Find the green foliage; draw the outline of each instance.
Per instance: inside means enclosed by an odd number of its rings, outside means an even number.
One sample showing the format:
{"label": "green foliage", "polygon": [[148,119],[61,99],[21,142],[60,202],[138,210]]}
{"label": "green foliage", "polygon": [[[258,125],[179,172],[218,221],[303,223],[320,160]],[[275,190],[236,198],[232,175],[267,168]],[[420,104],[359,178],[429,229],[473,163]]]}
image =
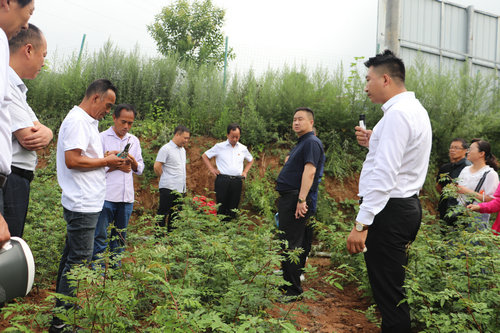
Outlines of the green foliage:
{"label": "green foliage", "polygon": [[[160,14],[155,16],[155,22],[147,27],[150,34],[156,42],[158,50],[161,54],[166,55],[178,54],[181,60],[186,61],[192,61],[198,65],[207,64],[214,64],[220,67],[224,61],[224,38],[221,29],[224,22],[225,10],[213,5],[211,0],[195,1],[191,3],[186,0],[178,0],[169,6],[163,8]],[[232,49],[228,49],[228,56],[229,60],[234,57]]]}
{"label": "green foliage", "polygon": [[497,332],[500,328],[500,295],[499,291],[500,277],[498,270],[500,262],[499,251],[500,241],[499,237],[492,234],[489,230],[481,231],[468,227],[474,223],[478,215],[474,212],[473,216],[461,219],[462,226],[455,229],[449,229],[438,224],[424,223],[417,239],[412,246],[406,281],[407,294],[414,318],[423,332]]}
{"label": "green foliage", "polygon": [[[166,236],[164,229],[156,230],[151,226],[152,216],[142,215],[129,232],[128,241],[133,250],[113,259],[105,255],[100,265],[96,264],[94,269],[84,266],[74,267],[69,274],[70,282],[78,292],[79,298],[56,295],[68,302],[75,302],[79,307],[68,311],[57,310],[57,315],[67,323],[90,331],[123,332],[146,329],[155,332],[247,332],[296,331],[284,319],[270,319],[264,310],[281,295],[277,289],[283,279],[272,272],[280,262],[281,243],[275,238],[273,226],[259,220],[255,223],[242,216],[235,221],[224,223],[217,217],[197,210],[190,204],[192,198],[187,198],[178,219],[174,223],[176,229]],[[5,308],[5,316],[16,314],[15,328],[24,331],[40,329],[47,325],[49,305],[54,300],[48,299],[36,307],[23,306],[16,303],[10,304]],[[111,269],[120,258],[123,264],[119,268]],[[31,310],[40,312],[35,318],[28,315]]]}
{"label": "green foliage", "polygon": [[255,211],[257,211],[260,215],[264,216],[266,221],[273,221],[271,224],[274,224],[274,217],[277,210],[276,202],[278,195],[275,189],[275,180],[277,177],[277,173],[269,171],[265,173],[265,177],[261,177],[258,173],[251,169],[249,179],[245,181],[245,188],[243,205],[251,205]]}

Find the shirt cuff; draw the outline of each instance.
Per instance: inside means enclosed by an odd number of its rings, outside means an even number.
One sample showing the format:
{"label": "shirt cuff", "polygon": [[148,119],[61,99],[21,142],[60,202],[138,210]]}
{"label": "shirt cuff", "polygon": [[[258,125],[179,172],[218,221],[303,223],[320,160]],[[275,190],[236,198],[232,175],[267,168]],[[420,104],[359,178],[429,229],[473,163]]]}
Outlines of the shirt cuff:
{"label": "shirt cuff", "polygon": [[365,225],[371,225],[373,222],[375,215],[372,213],[362,208],[361,207],[356,218],[356,221],[361,223]]}

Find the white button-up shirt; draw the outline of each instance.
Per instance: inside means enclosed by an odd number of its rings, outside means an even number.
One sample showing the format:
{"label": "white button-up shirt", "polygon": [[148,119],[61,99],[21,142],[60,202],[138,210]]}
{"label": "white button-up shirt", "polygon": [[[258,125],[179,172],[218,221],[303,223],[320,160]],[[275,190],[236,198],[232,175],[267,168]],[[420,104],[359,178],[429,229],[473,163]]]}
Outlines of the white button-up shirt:
{"label": "white button-up shirt", "polygon": [[104,158],[102,144],[98,129],[98,121],[87,114],[84,110],[75,105],[62,122],[59,132],[57,146],[57,174],[58,182],[62,190],[62,196],[61,201],[64,208],[76,212],[93,213],[101,211],[104,203],[106,190],[105,168],[103,167],[92,169],[82,169],[76,168],[70,169],[66,166],[65,159],[65,152],[71,150],[78,149],[82,150],[82,155],[91,158]]}
{"label": "white button-up shirt", "polygon": [[119,170],[108,172],[109,168],[106,167],[106,194],[105,201],[118,202],[134,203],[134,194],[133,173],[140,175],[142,174],[144,167],[140,143],[137,137],[127,132],[121,140],[111,126],[109,129],[100,133],[103,147],[103,151],[122,151],[125,147],[127,143],[130,143],[129,154],[134,157],[138,164],[137,171],[132,171],[127,173]]}
{"label": "white button-up shirt", "polygon": [[[27,102],[26,95],[28,89],[16,72],[9,66],[9,91],[12,101],[8,107],[11,119],[11,129],[12,133],[20,129],[26,128],[35,126],[33,122],[38,120],[34,112]],[[12,134],[12,165],[19,168],[26,170],[34,171],[37,163],[37,156],[36,151],[27,150],[20,144],[15,135]]]}
{"label": "white button-up shirt", "polygon": [[210,159],[215,156],[217,168],[221,174],[233,176],[240,176],[242,173],[244,168],[243,163],[245,159],[250,163],[253,159],[246,146],[237,141],[236,145],[233,147],[230,143],[228,139],[226,141],[218,143],[211,148],[205,152],[206,156]]}
{"label": "white button-up shirt", "polygon": [[9,49],[8,40],[4,30],[0,28],[0,172],[6,175],[10,174],[12,159],[12,136],[10,124],[10,115],[8,109],[8,105],[10,102],[10,97],[8,92],[9,82],[8,78],[9,58]]}
{"label": "white button-up shirt", "polygon": [[182,193],[186,192],[186,152],[184,147],[179,147],[172,140],[160,148],[157,156],[156,161],[162,163],[162,172],[159,183],[159,188],[165,188]]}
{"label": "white button-up shirt", "polygon": [[356,220],[367,225],[372,224],[374,218],[385,206],[390,198],[406,198],[418,194],[426,178],[432,141],[432,133],[430,121],[427,112],[416,98],[413,92],[404,92],[393,97],[382,106],[384,115],[374,128],[369,143],[369,150],[362,168],[359,184],[359,196],[363,197],[363,202],[360,207]]}

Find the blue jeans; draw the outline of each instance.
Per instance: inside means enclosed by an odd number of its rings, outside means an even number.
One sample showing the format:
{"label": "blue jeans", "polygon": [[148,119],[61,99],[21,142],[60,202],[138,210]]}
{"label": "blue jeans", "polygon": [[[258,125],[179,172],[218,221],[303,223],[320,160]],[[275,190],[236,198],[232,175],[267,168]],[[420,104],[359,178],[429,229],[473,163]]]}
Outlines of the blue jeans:
{"label": "blue jeans", "polygon": [[107,231],[109,224],[114,222],[114,226],[112,229],[109,244],[110,251],[115,254],[119,254],[124,251],[126,234],[126,230],[133,208],[133,203],[115,202],[105,201],[95,229],[94,241],[93,260],[97,260],[99,258],[99,254],[105,252],[107,245]]}
{"label": "blue jeans", "polygon": [[[75,296],[75,289],[69,285],[66,275],[70,270],[72,266],[86,263],[90,263],[92,258],[95,229],[100,212],[94,213],[73,212],[64,208],[64,218],[67,223],[67,232],[65,245],[59,267],[56,285],[56,292],[64,295]],[[56,306],[64,305],[64,302],[58,300]],[[68,307],[71,305],[65,305]]]}

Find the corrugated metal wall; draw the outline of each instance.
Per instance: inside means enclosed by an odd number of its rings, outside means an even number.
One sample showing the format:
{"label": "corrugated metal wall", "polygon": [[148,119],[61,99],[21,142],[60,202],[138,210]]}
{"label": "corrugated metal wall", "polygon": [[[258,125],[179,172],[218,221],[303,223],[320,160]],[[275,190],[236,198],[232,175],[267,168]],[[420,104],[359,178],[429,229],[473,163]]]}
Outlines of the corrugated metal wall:
{"label": "corrugated metal wall", "polygon": [[[400,0],[400,8],[399,27],[394,29],[399,29],[399,54],[407,64],[415,64],[418,59],[422,59],[428,64],[442,71],[450,70],[456,67],[457,63],[463,63],[468,57],[472,64],[471,69],[473,73],[479,71],[486,75],[491,74],[500,75],[500,21],[499,16],[484,12],[472,7],[463,7],[446,1],[430,0]],[[394,5],[394,0],[379,0],[379,18],[377,44],[379,51],[391,43],[383,39],[387,35],[386,16],[385,12],[388,6]],[[380,30],[386,28],[385,32]]]}

